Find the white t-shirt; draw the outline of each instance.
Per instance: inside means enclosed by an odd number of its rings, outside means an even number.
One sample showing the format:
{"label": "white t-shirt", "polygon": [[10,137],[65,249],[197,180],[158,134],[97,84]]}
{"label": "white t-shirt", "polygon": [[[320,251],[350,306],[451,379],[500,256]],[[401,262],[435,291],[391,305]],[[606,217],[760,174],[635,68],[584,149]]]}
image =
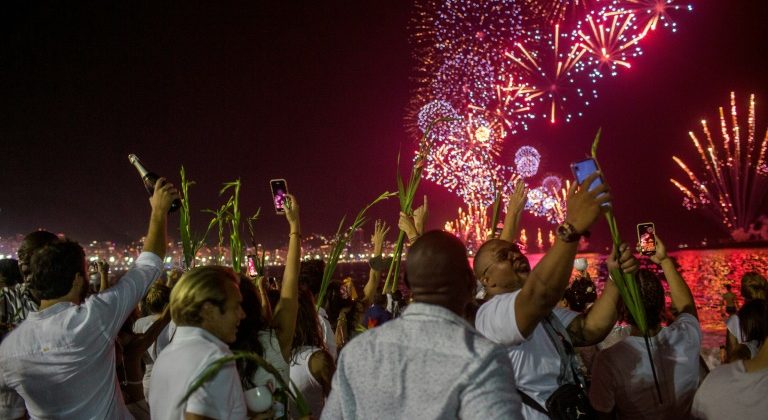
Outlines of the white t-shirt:
{"label": "white t-shirt", "polygon": [[644,338],[635,336],[627,337],[611,347],[600,352],[594,360],[592,382],[589,396],[594,409],[603,412],[611,412],[615,408],[619,418],[626,419],[683,419],[688,417],[690,406],[699,383],[699,357],[702,335],[699,322],[694,316],[683,312],[669,327],[662,328],[656,336],[650,338],[650,345],[664,404],[659,404],[657,393]]}
{"label": "white t-shirt", "polygon": [[121,327],[151,284],[161,274],[162,260],[153,253],[143,252],[137,259],[134,267],[127,272],[114,287],[95,295],[89,296],[81,306],[68,302],[61,302],[39,311],[29,313],[27,319],[8,335],[0,346],[0,419],[17,418],[23,415],[25,406],[31,418],[118,419],[131,418],[123,400],[116,375],[115,339]]}
{"label": "white t-shirt", "polygon": [[[291,361],[290,370],[290,376],[291,380],[302,394],[307,402],[311,412],[315,417],[319,417],[322,412],[325,400],[323,393],[322,385],[315,378],[310,371],[309,364],[310,357],[316,352],[321,351],[321,348],[304,346],[297,350],[293,360]],[[291,402],[291,413],[299,413],[293,402]]]}
{"label": "white t-shirt", "polygon": [[739,343],[746,345],[750,351],[751,355],[751,358],[754,358],[757,354],[759,347],[759,343],[755,340],[750,341],[746,341],[743,336],[740,325],[740,320],[737,314],[734,314],[729,316],[728,320],[726,321],[726,325],[729,332],[737,339]]}
{"label": "white t-shirt", "polygon": [[[137,319],[132,327],[134,334],[144,334],[152,325],[156,321],[160,318],[160,314],[154,314]],[[144,353],[143,359],[145,366],[145,373],[143,377],[143,385],[145,398],[148,398],[149,385],[150,385],[151,374],[154,362],[154,358],[151,357],[149,349]]]}
{"label": "white t-shirt", "polygon": [[326,310],[323,308],[319,308],[317,312],[318,312],[318,318],[321,328],[323,336],[324,341],[328,350],[328,351],[335,360],[337,356],[337,346],[334,331],[329,320]]}
{"label": "white t-shirt", "polygon": [[752,372],[746,372],[742,360],[730,364],[722,365],[710,372],[696,393],[693,403],[691,414],[695,419],[752,419],[765,418],[768,414],[768,369]]}
{"label": "white t-shirt", "polygon": [[230,419],[247,419],[247,410],[239,376],[234,362],[224,365],[218,373],[190,396],[185,404],[178,406],[190,386],[200,374],[213,361],[232,354],[227,345],[205,329],[187,326],[178,326],[173,340],[158,357],[154,365],[151,381],[149,401],[152,419],[183,420],[185,411],[219,420]]}
{"label": "white t-shirt", "polygon": [[[487,338],[506,347],[515,375],[514,379],[519,390],[524,392],[543,406],[554,391],[559,387],[558,378],[561,373],[561,359],[557,349],[541,324],[537,325],[530,337],[526,339],[519,330],[516,322],[514,306],[520,290],[513,292],[495,296],[478,309],[475,322],[477,330]],[[579,313],[561,308],[554,308],[553,312],[564,326],[568,326]],[[547,416],[523,403],[523,417],[527,419],[547,419]]]}

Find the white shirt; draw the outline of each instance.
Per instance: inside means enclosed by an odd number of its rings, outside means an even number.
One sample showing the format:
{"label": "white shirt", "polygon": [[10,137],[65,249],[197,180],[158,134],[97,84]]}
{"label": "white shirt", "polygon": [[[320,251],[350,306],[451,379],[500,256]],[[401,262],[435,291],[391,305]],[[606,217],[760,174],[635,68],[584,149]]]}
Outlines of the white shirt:
{"label": "white shirt", "polygon": [[752,419],[765,418],[768,412],[768,369],[752,372],[746,372],[742,360],[720,366],[710,372],[696,393],[691,412],[692,417],[699,419]]}
{"label": "white shirt", "polygon": [[185,411],[219,420],[247,419],[247,410],[240,381],[235,363],[231,362],[223,366],[217,374],[191,395],[184,405],[178,406],[190,386],[211,362],[232,354],[227,345],[209,332],[201,328],[186,326],[178,326],[173,340],[158,357],[155,363],[151,380],[149,404],[152,418],[160,420],[183,420]]}
{"label": "white shirt", "polygon": [[[145,368],[145,372],[142,380],[145,398],[148,398],[149,392],[148,394],[153,365],[156,357],[152,357],[150,353],[150,349],[154,349],[156,342],[146,351],[143,357]],[[132,327],[134,334],[143,334],[160,318],[161,314],[154,314],[137,319]]]}
{"label": "white shirt", "polygon": [[382,417],[404,419],[521,419],[521,403],[512,379],[512,370],[504,350],[483,337],[462,318],[443,307],[422,303],[413,303],[406,309],[401,317],[358,335],[346,345],[341,353],[329,396],[321,419],[378,419]]}
{"label": "white shirt", "polygon": [[[290,379],[306,400],[311,412],[315,416],[319,416],[322,411],[325,401],[322,386],[312,374],[309,367],[309,360],[312,355],[322,349],[316,347],[305,346],[297,349],[290,366]],[[291,413],[298,413],[298,410],[291,401]]]}
{"label": "white shirt", "polygon": [[116,376],[114,343],[121,326],[152,283],[161,274],[162,262],[158,256],[144,251],[137,259],[134,267],[126,273],[114,287],[88,298],[80,305],[64,302],[56,304],[41,311],[30,313],[25,321],[9,334],[0,347],[0,418],[16,418],[24,413],[24,403],[31,418],[114,419],[132,418],[125,407]]}
{"label": "white shirt", "polygon": [[732,314],[734,315],[730,315],[726,322],[727,330],[736,338],[738,342],[745,345],[749,349],[751,354],[751,358],[754,358],[756,356],[759,349],[759,345],[760,343],[756,340],[746,341],[743,335],[740,325],[740,320],[737,314]]}
{"label": "white shirt", "polygon": [[590,399],[594,408],[602,412],[610,412],[615,408],[620,419],[644,418],[665,419],[683,419],[688,417],[693,397],[699,383],[699,356],[702,334],[698,320],[690,314],[683,313],[668,327],[664,328],[655,336],[650,338],[650,345],[664,404],[660,406],[644,338],[633,336],[627,337],[613,346],[599,353],[594,362]]}
{"label": "white shirt", "polygon": [[[490,340],[505,346],[514,371],[514,377],[509,379],[517,384],[517,388],[535,400],[543,407],[550,396],[559,387],[558,378],[561,373],[561,359],[557,349],[541,324],[537,325],[530,337],[525,338],[519,330],[516,322],[514,304],[521,290],[495,296],[487,302],[480,306],[476,315],[476,329]],[[579,313],[561,308],[554,308],[553,312],[564,326],[568,326]],[[523,414],[526,419],[549,419],[545,415],[523,403]]]}
{"label": "white shirt", "polygon": [[326,345],[328,351],[335,360],[337,357],[337,346],[334,331],[329,320],[327,313],[325,309],[321,307],[318,310],[318,317],[322,332],[324,341]]}

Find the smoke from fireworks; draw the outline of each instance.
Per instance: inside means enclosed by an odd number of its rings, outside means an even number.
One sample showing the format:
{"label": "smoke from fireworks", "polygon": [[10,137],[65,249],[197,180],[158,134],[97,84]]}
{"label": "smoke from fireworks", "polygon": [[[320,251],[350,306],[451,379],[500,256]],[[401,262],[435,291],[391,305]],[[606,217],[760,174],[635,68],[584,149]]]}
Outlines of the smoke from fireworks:
{"label": "smoke from fireworks", "polygon": [[683,206],[690,210],[699,208],[705,210],[714,217],[736,238],[742,232],[749,230],[749,225],[758,219],[768,192],[768,167],[766,163],[766,149],[768,145],[768,129],[761,143],[757,148],[757,132],[754,94],[750,96],[746,121],[746,142],[742,138],[741,123],[737,109],[735,93],[731,91],[729,119],[723,107],[719,108],[720,136],[717,143],[706,119],[701,120],[704,145],[698,135],[690,130],[689,135],[699,156],[704,169],[703,173],[696,173],[678,157],[673,156],[673,160],[686,174],[690,182],[687,187],[683,182],[674,179],[670,181],[683,193]]}

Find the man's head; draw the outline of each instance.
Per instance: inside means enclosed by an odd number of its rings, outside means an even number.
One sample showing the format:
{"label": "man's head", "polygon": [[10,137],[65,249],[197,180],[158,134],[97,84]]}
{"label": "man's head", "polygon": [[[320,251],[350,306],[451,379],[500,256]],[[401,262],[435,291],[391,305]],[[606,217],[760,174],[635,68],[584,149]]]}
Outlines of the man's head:
{"label": "man's head", "polygon": [[484,287],[489,297],[505,293],[513,292],[522,288],[531,270],[528,260],[520,251],[517,245],[500,239],[491,239],[483,244],[478,251],[474,260],[474,274]]}
{"label": "man's head", "polygon": [[88,285],[85,255],[82,247],[76,242],[65,240],[44,246],[42,249],[38,249],[31,257],[30,266],[30,287],[40,300],[53,300],[65,298],[75,303],[80,303],[85,297],[88,290]]}
{"label": "man's head", "polygon": [[766,299],[766,288],[768,288],[768,283],[763,276],[755,272],[748,272],[743,275],[741,283],[741,294],[744,299],[748,301],[754,299]]}
{"label": "man's head", "polygon": [[373,304],[382,308],[386,308],[387,302],[387,296],[384,294],[376,294],[373,298]]}
{"label": "man's head", "polygon": [[149,289],[142,302],[143,310],[150,314],[161,314],[169,302],[171,290],[169,287],[158,282],[155,282]]}
{"label": "man's head", "polygon": [[729,284],[727,284],[724,286],[727,292],[731,292],[732,290],[732,286]]}
{"label": "man's head", "polygon": [[443,306],[463,316],[465,305],[471,300],[475,284],[467,257],[466,249],[462,242],[454,236],[446,232],[440,231],[431,231],[422,235],[411,247],[407,255],[406,268],[409,284],[415,301]]}
{"label": "man's head", "polygon": [[245,316],[241,306],[242,299],[238,285],[239,279],[232,269],[221,266],[205,266],[192,269],[183,275],[172,290],[170,297],[170,308],[173,321],[179,326],[194,326],[202,328],[211,333],[224,342],[229,343],[235,342],[238,324]]}
{"label": "man's head", "polygon": [[51,232],[40,230],[31,233],[25,236],[17,252],[19,260],[19,268],[24,278],[24,281],[30,281],[31,270],[30,265],[32,255],[38,250],[48,245],[59,241],[59,238]]}

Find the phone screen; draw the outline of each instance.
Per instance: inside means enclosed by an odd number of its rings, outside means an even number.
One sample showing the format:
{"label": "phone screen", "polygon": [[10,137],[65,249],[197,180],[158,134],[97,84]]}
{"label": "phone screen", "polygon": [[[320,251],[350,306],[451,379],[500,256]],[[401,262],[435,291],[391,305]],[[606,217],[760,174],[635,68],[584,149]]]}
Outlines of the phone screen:
{"label": "phone screen", "polygon": [[[578,184],[583,183],[589,176],[598,171],[597,165],[594,159],[590,158],[572,164],[570,165],[574,176]],[[589,187],[590,191],[603,184],[603,178],[599,177],[593,181]],[[603,206],[608,206],[610,203],[604,203]]]}
{"label": "phone screen", "polygon": [[285,207],[284,209],[286,194],[288,193],[287,186],[285,179],[274,179],[270,181],[270,185],[273,197],[273,201],[276,213],[279,214],[285,214]]}
{"label": "phone screen", "polygon": [[253,255],[248,255],[247,258],[248,271],[248,275],[251,277],[255,277],[258,275],[254,259],[256,257]]}
{"label": "phone screen", "polygon": [[642,223],[637,225],[637,230],[638,238],[641,254],[648,256],[656,254],[655,228],[654,224],[649,222],[650,223]]}

